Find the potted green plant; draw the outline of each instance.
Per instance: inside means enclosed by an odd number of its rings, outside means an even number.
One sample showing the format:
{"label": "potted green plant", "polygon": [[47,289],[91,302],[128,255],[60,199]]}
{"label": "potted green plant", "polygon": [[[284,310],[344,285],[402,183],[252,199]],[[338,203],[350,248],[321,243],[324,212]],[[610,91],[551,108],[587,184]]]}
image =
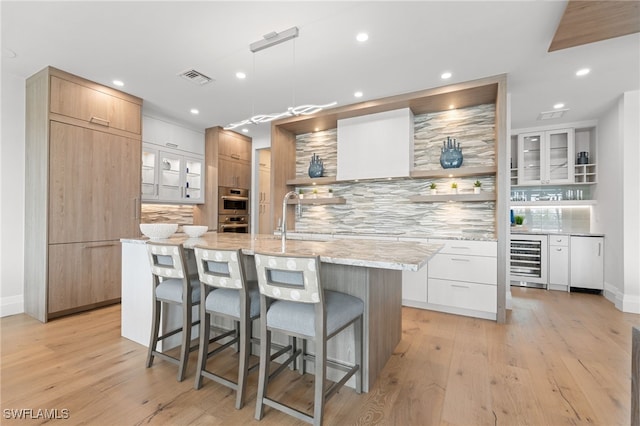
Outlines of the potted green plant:
{"label": "potted green plant", "polygon": [[316,188],[315,187],[312,191],[312,198],[317,198],[318,194],[318,189]]}
{"label": "potted green plant", "polygon": [[333,196],[333,189],[331,188],[328,189],[327,197],[332,198]]}
{"label": "potted green plant", "polygon": [[521,226],[523,225],[524,221],[524,216],[518,215],[517,214],[514,218],[515,225],[520,227]]}
{"label": "potted green plant", "polygon": [[481,190],[481,182],[478,180],[477,179],[474,183],[474,185],[473,190],[474,194],[480,194]]}
{"label": "potted green plant", "polygon": [[452,192],[453,194],[457,194],[458,192],[458,186],[456,182],[453,182],[451,185]]}
{"label": "potted green plant", "polygon": [[429,187],[430,189],[430,194],[432,195],[436,195],[437,193],[437,186],[436,184],[432,182]]}

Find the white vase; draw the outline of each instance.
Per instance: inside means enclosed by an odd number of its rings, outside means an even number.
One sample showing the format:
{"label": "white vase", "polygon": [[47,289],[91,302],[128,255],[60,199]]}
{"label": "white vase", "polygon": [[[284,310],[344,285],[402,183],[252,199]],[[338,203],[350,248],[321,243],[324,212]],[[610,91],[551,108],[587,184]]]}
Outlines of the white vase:
{"label": "white vase", "polygon": [[451,191],[452,194],[458,194],[458,188],[452,188]]}
{"label": "white vase", "polygon": [[474,187],[473,189],[473,193],[476,194],[480,194],[481,190],[481,188],[479,187]]}
{"label": "white vase", "polygon": [[430,195],[437,195],[437,189],[430,189]]}

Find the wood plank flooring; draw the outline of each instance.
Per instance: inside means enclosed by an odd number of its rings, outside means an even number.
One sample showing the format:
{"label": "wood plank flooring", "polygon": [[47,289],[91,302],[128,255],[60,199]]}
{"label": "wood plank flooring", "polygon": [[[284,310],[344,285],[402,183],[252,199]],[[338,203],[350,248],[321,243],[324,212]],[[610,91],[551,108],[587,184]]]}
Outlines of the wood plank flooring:
{"label": "wood plank flooring", "polygon": [[[403,307],[403,338],[370,393],[359,395],[345,387],[327,403],[325,425],[630,425],[631,353],[632,326],[640,326],[640,315],[623,314],[601,296],[513,287],[513,310],[508,313],[506,324]],[[40,410],[68,410],[68,420],[53,420],[54,424],[119,425],[246,425],[299,425],[300,421],[268,408],[262,422],[254,421],[257,373],[250,374],[247,405],[241,410],[234,410],[234,393],[227,388],[206,379],[201,390],[193,390],[196,353],[192,353],[188,377],[182,384],[175,381],[176,367],[158,359],[151,369],[144,368],[147,349],[120,336],[120,309],[117,305],[40,324],[24,314],[1,319],[1,363],[0,424],[39,424],[47,422],[44,417],[28,420],[12,420],[8,410],[31,409],[34,418]],[[287,371],[276,380],[270,395],[282,397],[299,408],[311,412],[313,378]],[[233,379],[235,372],[235,353],[229,352],[211,368],[225,371]]]}

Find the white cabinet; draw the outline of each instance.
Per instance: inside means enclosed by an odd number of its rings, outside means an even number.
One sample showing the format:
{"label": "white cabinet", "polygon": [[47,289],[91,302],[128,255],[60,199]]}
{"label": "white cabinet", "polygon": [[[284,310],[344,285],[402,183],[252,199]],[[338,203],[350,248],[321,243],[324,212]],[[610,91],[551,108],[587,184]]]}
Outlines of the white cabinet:
{"label": "white cabinet", "polygon": [[571,249],[570,260],[570,286],[575,287],[602,290],[604,287],[604,237],[592,237],[572,236],[570,242]]}
{"label": "white cabinet", "polygon": [[575,162],[574,157],[575,152],[574,129],[560,129],[519,134],[518,139],[518,185],[561,184],[574,183]]}
{"label": "white cabinet", "polygon": [[429,243],[442,244],[443,248],[431,258],[427,266],[416,272],[403,272],[403,305],[488,319],[495,319],[497,311],[497,243],[490,241],[476,241],[429,239]]}
{"label": "white cabinet", "polygon": [[569,235],[549,235],[549,245],[548,254],[549,258],[548,269],[548,290],[558,290],[567,291],[569,284]]}
{"label": "white cabinet", "polygon": [[172,123],[148,116],[143,116],[143,132],[142,136],[143,142],[151,143],[160,147],[187,152],[199,156],[204,156],[204,134]]}
{"label": "white cabinet", "polygon": [[199,204],[204,202],[204,157],[199,157],[182,155],[178,150],[159,150],[152,144],[144,143],[142,157],[142,183],[141,188],[143,201],[171,203]]}

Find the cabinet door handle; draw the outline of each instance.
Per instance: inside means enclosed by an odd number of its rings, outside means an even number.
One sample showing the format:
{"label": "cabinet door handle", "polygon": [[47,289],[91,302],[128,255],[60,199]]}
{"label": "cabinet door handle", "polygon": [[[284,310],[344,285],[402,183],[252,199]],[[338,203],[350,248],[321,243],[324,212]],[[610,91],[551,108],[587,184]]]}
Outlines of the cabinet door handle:
{"label": "cabinet door handle", "polygon": [[598,256],[601,256],[601,243],[598,243]]}
{"label": "cabinet door handle", "polygon": [[470,288],[468,286],[460,285],[452,284],[451,287],[461,288],[468,289]]}
{"label": "cabinet door handle", "polygon": [[89,121],[94,124],[103,125],[101,126],[109,127],[110,125],[110,121],[99,117],[93,116],[92,115]]}
{"label": "cabinet door handle", "polygon": [[452,261],[465,262],[470,262],[470,259],[458,258],[451,258]]}
{"label": "cabinet door handle", "polygon": [[233,159],[235,159],[239,160],[240,158],[239,154],[232,154],[229,156]]}
{"label": "cabinet door handle", "polygon": [[134,213],[134,219],[138,219],[138,199],[137,197],[133,199]]}
{"label": "cabinet door handle", "polygon": [[156,188],[155,193],[156,196],[159,196],[159,185],[157,182],[155,185]]}
{"label": "cabinet door handle", "polygon": [[560,252],[561,250],[562,252],[562,248],[556,248],[556,251]]}
{"label": "cabinet door handle", "polygon": [[107,244],[88,245],[84,245],[84,249],[103,248],[115,246],[118,244],[116,243],[105,243]]}
{"label": "cabinet door handle", "polygon": [[173,148],[178,148],[178,144],[167,142],[164,144],[168,147]]}

